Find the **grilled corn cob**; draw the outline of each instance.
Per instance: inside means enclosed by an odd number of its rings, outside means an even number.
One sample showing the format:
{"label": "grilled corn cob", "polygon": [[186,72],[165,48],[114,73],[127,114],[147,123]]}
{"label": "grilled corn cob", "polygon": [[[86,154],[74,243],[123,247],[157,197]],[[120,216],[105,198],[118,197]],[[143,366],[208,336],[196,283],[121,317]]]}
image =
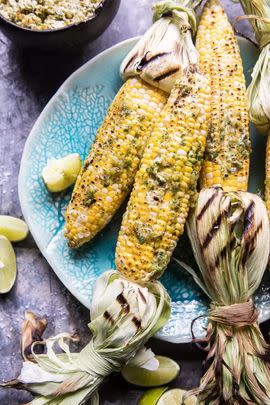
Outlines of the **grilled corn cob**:
{"label": "grilled corn cob", "polygon": [[148,135],[152,128],[153,123],[160,114],[167,98],[166,93],[150,86],[138,78],[131,78],[126,81],[116,96],[101,127],[98,131],[95,142],[85,162],[82,170],[77,180],[70,203],[67,208],[65,233],[70,247],[77,247],[93,238],[99,230],[103,228],[111,219],[113,215],[125,198],[133,182]]}
{"label": "grilled corn cob", "polygon": [[[156,89],[157,88],[170,92],[177,78],[182,76],[183,69],[198,60],[198,53],[192,41],[191,32],[196,30],[196,18],[193,10],[200,0],[165,0],[153,6],[154,23],[123,61],[120,71],[124,80],[128,79],[115,99],[102,126],[98,132],[96,141],[77,180],[70,204],[67,209],[65,234],[68,239],[70,247],[77,247],[90,240],[108,223],[127,195],[129,190],[132,185],[147,138],[151,132],[153,124],[158,117],[167,99],[165,93]],[[136,77],[144,78],[148,85],[141,80]]]}
{"label": "grilled corn cob", "polygon": [[196,43],[200,56],[200,61],[203,72],[209,76],[211,92],[210,98],[211,102],[211,122],[207,139],[205,158],[202,168],[201,179],[201,188],[208,187],[215,185],[221,185],[225,191],[246,191],[248,183],[250,143],[249,134],[248,105],[242,63],[237,42],[231,26],[225,13],[218,0],[210,0],[204,8],[198,29]]}
{"label": "grilled corn cob", "polygon": [[207,79],[200,73],[198,65],[191,65],[185,71],[183,77],[175,86],[166,105],[156,123],[143,155],[140,168],[136,175],[134,187],[123,219],[116,250],[116,267],[124,276],[140,282],[159,277],[167,266],[180,234],[183,233],[191,199],[195,192],[197,179],[201,168],[201,161],[204,151],[210,113],[209,91]]}

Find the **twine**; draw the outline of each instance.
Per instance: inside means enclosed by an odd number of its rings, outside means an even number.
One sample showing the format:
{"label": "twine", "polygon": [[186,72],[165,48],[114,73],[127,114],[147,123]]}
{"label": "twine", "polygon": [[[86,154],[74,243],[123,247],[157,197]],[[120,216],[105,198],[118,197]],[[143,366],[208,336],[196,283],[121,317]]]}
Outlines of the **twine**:
{"label": "twine", "polygon": [[99,351],[94,348],[93,341],[89,341],[91,342],[78,354],[78,358],[76,362],[79,368],[83,371],[95,376],[104,378],[114,372],[120,371],[122,363],[121,360],[118,361],[114,359],[110,358],[110,355],[107,356],[98,352]]}
{"label": "twine", "polygon": [[153,22],[165,17],[173,17],[180,20],[182,25],[181,30],[184,32],[190,29],[195,35],[196,29],[196,18],[194,8],[198,6],[203,0],[197,0],[193,3],[192,8],[188,6],[185,6],[183,1],[175,0],[165,0],[154,4],[152,8],[153,10]]}
{"label": "twine", "polygon": [[244,303],[233,304],[228,306],[216,306],[212,305],[209,311],[208,315],[208,319],[214,322],[217,322],[228,326],[237,327],[249,326],[257,322],[259,314],[258,310],[253,303],[252,299],[251,299]]}

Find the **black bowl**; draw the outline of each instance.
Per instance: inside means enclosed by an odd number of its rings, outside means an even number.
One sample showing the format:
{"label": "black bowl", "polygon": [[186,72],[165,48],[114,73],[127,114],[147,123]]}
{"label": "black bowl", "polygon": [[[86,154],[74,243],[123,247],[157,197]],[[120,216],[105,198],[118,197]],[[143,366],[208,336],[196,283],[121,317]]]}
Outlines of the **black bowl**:
{"label": "black bowl", "polygon": [[94,16],[86,21],[81,23],[67,26],[63,28],[51,30],[34,30],[22,27],[6,19],[0,15],[0,27],[6,36],[12,41],[18,45],[24,47],[28,47],[39,48],[43,50],[51,50],[64,51],[92,41],[102,34],[110,24],[117,13],[121,0],[103,0],[100,7],[98,7]]}

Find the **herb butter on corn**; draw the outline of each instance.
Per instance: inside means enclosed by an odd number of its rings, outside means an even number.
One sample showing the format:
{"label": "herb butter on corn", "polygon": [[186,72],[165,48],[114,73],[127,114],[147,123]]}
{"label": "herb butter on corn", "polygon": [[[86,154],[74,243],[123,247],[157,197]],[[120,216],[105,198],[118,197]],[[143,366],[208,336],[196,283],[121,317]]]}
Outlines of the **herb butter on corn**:
{"label": "herb butter on corn", "polygon": [[238,45],[233,30],[223,9],[218,0],[212,0],[207,2],[204,8],[197,33],[196,46],[199,52],[201,65],[204,73],[209,76],[210,83],[211,117],[211,123],[207,138],[205,160],[202,166],[201,183],[201,188],[219,185],[223,187],[224,191],[247,191],[248,182],[250,145],[249,132],[248,103],[242,62]]}
{"label": "herb butter on corn", "polygon": [[163,90],[170,92],[177,78],[181,78],[185,67],[192,63],[197,62],[198,54],[192,41],[191,30],[195,31],[196,21],[193,9],[197,3],[190,0],[180,0],[176,2],[164,1],[153,6],[155,22],[124,60],[120,70],[123,78],[127,80],[114,99],[105,119],[98,131],[93,145],[76,182],[71,201],[67,208],[65,233],[69,246],[75,248],[91,240],[108,223],[127,196],[133,184],[145,146],[156,122],[158,121],[168,96]]}
{"label": "herb butter on corn", "polygon": [[155,125],[142,158],[140,168],[136,175],[134,187],[122,223],[118,239],[116,251],[116,266],[118,271],[130,279],[143,282],[160,276],[168,264],[179,237],[183,233],[186,220],[191,202],[196,192],[196,185],[200,170],[205,147],[210,115],[209,87],[207,78],[201,74],[198,65],[192,65],[184,71],[182,80],[177,82],[164,109],[156,121]]}
{"label": "herb butter on corn", "polygon": [[126,81],[115,98],[102,125],[98,131],[95,142],[85,162],[82,170],[76,182],[71,201],[67,208],[65,234],[71,247],[78,247],[95,236],[111,219],[113,215],[126,197],[133,183],[134,176],[138,168],[147,137],[152,128],[153,119],[159,116],[167,99],[165,93],[148,85],[138,78],[133,78]]}

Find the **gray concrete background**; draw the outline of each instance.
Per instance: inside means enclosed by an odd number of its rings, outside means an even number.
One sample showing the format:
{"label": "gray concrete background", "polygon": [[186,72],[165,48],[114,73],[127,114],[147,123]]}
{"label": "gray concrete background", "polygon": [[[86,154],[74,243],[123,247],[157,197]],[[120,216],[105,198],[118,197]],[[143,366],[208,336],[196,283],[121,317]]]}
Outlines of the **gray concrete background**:
{"label": "gray concrete background", "polygon": [[[21,216],[21,212],[17,191],[17,180],[21,157],[25,141],[35,121],[46,104],[66,78],[85,62],[103,50],[123,40],[143,33],[150,24],[152,0],[122,0],[118,14],[108,30],[96,41],[75,53],[65,55],[45,53],[35,50],[23,50],[16,47],[0,32],[0,213]],[[0,381],[15,377],[20,371],[21,363],[19,343],[21,324],[25,310],[30,309],[41,315],[45,315],[49,322],[47,336],[63,331],[78,331],[81,336],[81,345],[88,341],[89,337],[87,326],[89,315],[87,310],[73,298],[57,278],[39,251],[30,235],[24,242],[16,244],[15,248],[17,257],[18,273],[16,284],[10,293],[0,297]],[[181,364],[181,373],[172,386],[190,388],[198,384],[202,369],[203,354],[190,345],[174,345],[152,340],[151,345],[156,353],[169,355]],[[101,405],[118,404],[136,404],[141,394],[142,390],[130,386],[119,376],[113,376],[101,389]],[[30,394],[20,391],[0,391],[0,405],[24,404],[32,398]],[[237,15],[242,15],[241,7],[230,1],[222,1],[232,22]],[[248,23],[243,23],[242,27],[248,32]]]}

